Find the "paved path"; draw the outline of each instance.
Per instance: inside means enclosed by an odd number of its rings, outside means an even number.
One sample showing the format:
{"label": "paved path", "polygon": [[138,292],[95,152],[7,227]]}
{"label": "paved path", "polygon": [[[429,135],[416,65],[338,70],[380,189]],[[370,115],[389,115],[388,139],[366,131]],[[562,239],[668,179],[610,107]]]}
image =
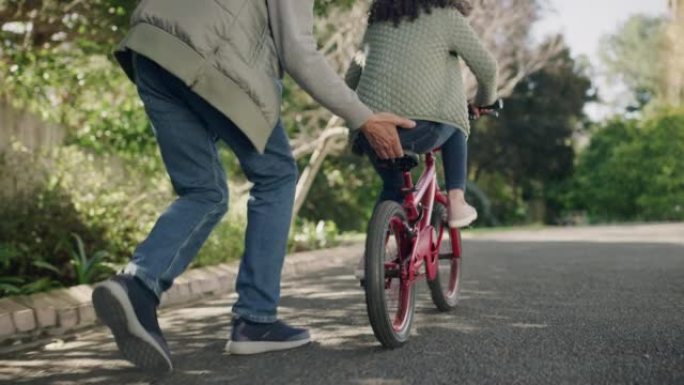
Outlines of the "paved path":
{"label": "paved path", "polygon": [[623,243],[671,243],[684,245],[684,223],[660,223],[654,224],[610,225],[575,227],[551,227],[514,229],[510,231],[500,230],[466,233],[464,237],[484,240],[507,241],[560,242],[588,242]]}
{"label": "paved path", "polygon": [[433,310],[425,287],[421,287],[413,336],[405,347],[390,352],[379,348],[366,321],[363,293],[350,274],[359,250],[349,255],[349,266],[330,269],[310,277],[293,279],[284,283],[282,316],[290,322],[310,327],[316,343],[302,349],[253,357],[238,357],[221,354],[228,333],[228,308],[235,298],[231,296],[209,300],[184,308],[166,310],[161,318],[174,352],[176,373],[156,378],[137,371],[119,358],[112,340],[100,327],[75,340],[43,349],[0,357],[0,382],[20,384],[316,384],[564,384],[684,384],[684,245],[667,243],[629,243],[500,241],[489,239],[467,239],[462,301],[454,313],[440,314]]}

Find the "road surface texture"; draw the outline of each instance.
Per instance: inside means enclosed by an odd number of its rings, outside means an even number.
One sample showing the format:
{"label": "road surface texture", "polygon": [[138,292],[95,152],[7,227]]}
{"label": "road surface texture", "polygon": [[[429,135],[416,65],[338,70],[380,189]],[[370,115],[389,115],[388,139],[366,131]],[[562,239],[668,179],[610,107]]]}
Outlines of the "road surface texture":
{"label": "road surface texture", "polygon": [[[607,240],[596,234],[583,241],[554,241],[558,236],[507,232],[500,240],[493,234],[466,240],[462,296],[459,307],[452,313],[440,314],[432,307],[426,287],[421,285],[418,299],[417,316],[409,343],[398,350],[385,351],[376,343],[366,317],[363,292],[351,275],[359,252],[349,256],[348,265],[284,282],[281,315],[288,322],[310,328],[315,342],[297,350],[247,357],[230,356],[223,353],[229,327],[229,307],[236,298],[232,295],[162,312],[161,321],[174,354],[175,372],[164,376],[144,374],[120,359],[112,340],[102,327],[81,334],[77,339],[0,357],[0,382],[11,384],[309,384],[313,385],[340,384],[377,385],[433,384],[684,384],[684,227],[678,227],[665,239],[647,236],[648,231],[624,233],[629,242],[622,242],[618,233]],[[657,235],[665,231],[649,228]]]}

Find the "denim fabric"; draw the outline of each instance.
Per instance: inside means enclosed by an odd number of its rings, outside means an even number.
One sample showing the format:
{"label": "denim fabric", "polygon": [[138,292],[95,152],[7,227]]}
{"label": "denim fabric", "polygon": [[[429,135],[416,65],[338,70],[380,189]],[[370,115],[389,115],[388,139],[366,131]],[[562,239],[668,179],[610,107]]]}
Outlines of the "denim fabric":
{"label": "denim fabric", "polygon": [[[404,149],[420,154],[426,153],[441,146],[445,177],[446,190],[461,189],[465,191],[467,166],[467,139],[463,131],[450,125],[428,121],[418,120],[415,129],[398,129],[399,136]],[[357,144],[361,150],[369,156],[371,162],[383,181],[383,189],[378,201],[391,200],[399,202],[404,198],[401,192],[403,185],[403,172],[385,166],[376,155],[365,136],[360,134],[357,139]]]}
{"label": "denim fabric", "polygon": [[297,169],[283,125],[279,122],[269,139],[264,153],[260,154],[234,123],[196,94],[180,80],[149,59],[136,54],[134,61],[138,91],[152,124],[165,166],[178,197],[159,218],[148,237],[137,248],[125,272],[138,276],[158,297],[170,287],[175,279],[185,270],[209,235],[227,211],[228,203],[228,191],[225,173],[220,162],[216,145],[219,139],[225,142],[236,155],[247,178],[253,185],[248,203],[248,221],[245,240],[245,247],[236,284],[239,297],[233,308],[233,313],[254,322],[274,322],[277,318],[276,310],[280,295],[280,279],[289,231],[297,177]]}

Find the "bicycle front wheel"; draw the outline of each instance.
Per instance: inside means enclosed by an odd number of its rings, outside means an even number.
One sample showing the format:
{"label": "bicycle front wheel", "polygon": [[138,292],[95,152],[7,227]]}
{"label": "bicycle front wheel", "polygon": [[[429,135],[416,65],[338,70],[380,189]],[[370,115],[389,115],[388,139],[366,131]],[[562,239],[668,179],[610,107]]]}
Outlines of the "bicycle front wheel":
{"label": "bicycle front wheel", "polygon": [[404,344],[408,339],[414,316],[415,298],[415,286],[408,281],[406,271],[409,267],[410,249],[411,251],[406,215],[402,207],[395,202],[387,201],[379,204],[374,212],[369,225],[367,236],[365,254],[365,276],[364,285],[368,315],[375,336],[385,348],[396,348]]}

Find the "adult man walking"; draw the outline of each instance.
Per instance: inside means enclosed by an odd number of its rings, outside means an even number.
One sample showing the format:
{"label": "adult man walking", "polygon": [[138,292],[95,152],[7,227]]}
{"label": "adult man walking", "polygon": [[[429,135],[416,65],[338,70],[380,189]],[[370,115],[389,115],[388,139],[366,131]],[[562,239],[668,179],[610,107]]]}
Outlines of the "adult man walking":
{"label": "adult man walking", "polygon": [[225,174],[218,157],[216,143],[220,138],[234,151],[247,177],[254,185],[248,205],[248,220],[244,252],[236,285],[239,298],[233,308],[232,332],[226,348],[232,354],[251,354],[296,347],[309,342],[309,332],[278,321],[276,311],[280,293],[280,278],[289,229],[297,174],[297,169],[280,119],[281,79],[285,71],[321,104],[345,119],[352,128],[361,127],[381,158],[399,157],[402,152],[395,126],[410,128],[415,123],[389,114],[375,114],[361,102],[327,64],[317,49],[313,33],[313,0],[143,0],[133,13],[131,30],[116,52],[117,59],[136,85],[154,129],[164,162],[178,197],[160,217],[146,240],[139,245],[124,273],[99,285],[93,292],[93,302],[98,316],[112,331],[118,346],[125,358],[141,368],[172,370],[169,348],[158,325],[156,310],[161,295],[188,266],[212,230],[227,211],[228,193]]}

